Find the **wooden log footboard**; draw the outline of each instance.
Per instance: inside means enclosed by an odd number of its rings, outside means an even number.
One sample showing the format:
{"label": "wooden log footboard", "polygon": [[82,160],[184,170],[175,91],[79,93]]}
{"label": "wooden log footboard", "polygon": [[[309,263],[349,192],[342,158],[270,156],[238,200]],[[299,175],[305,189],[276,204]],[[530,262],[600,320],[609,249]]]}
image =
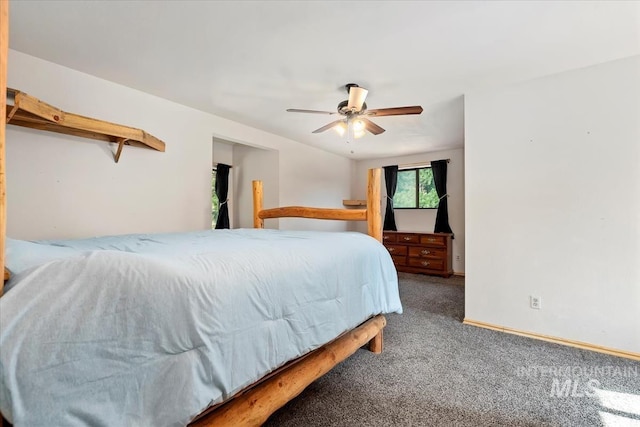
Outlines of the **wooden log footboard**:
{"label": "wooden log footboard", "polygon": [[350,356],[361,347],[381,336],[382,330],[386,324],[386,318],[382,315],[378,315],[331,342],[313,351],[304,357],[284,366],[273,375],[242,392],[238,393],[232,400],[217,407],[211,413],[205,412],[202,418],[196,420],[189,426],[196,427],[229,427],[258,426],[267,421],[268,417],[292,399],[299,395],[308,385],[328,372],[335,366]]}

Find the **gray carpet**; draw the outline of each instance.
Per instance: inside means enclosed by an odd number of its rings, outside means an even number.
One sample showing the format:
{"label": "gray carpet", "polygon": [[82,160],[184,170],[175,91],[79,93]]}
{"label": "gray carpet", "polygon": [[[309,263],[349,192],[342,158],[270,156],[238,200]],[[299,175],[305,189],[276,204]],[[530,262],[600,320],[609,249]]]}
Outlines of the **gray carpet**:
{"label": "gray carpet", "polygon": [[[433,277],[400,273],[400,291],[405,313],[388,315],[383,354],[377,355],[361,350],[308,387],[301,395],[270,417],[266,426],[571,426],[640,426],[640,363],[620,358],[461,324],[464,314],[464,283],[462,278],[444,279]],[[573,372],[550,371],[553,367]]]}

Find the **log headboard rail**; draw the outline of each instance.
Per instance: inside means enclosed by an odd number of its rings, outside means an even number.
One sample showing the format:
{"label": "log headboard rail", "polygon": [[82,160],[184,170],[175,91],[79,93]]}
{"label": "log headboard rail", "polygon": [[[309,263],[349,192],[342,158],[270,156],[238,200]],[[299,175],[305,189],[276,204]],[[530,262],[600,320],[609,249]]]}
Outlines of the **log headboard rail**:
{"label": "log headboard rail", "polygon": [[267,209],[263,209],[263,188],[262,181],[253,181],[253,200],[254,228],[264,228],[264,220],[277,218],[290,217],[332,220],[361,221],[367,221],[368,227],[368,234],[379,241],[382,241],[382,232],[380,188],[381,169],[369,169],[367,179],[367,209],[338,209],[295,206],[282,207]]}

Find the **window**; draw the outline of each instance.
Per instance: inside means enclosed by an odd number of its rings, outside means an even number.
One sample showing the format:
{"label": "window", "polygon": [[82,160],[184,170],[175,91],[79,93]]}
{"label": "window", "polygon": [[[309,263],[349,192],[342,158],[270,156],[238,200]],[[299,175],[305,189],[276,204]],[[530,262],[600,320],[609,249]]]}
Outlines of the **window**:
{"label": "window", "polygon": [[212,229],[214,229],[217,221],[218,216],[219,208],[218,198],[215,191],[216,177],[216,172],[217,172],[216,168],[212,168],[212,175],[211,188],[212,194],[211,198],[212,212]]}
{"label": "window", "polygon": [[433,209],[438,207],[439,199],[435,187],[431,167],[418,167],[420,168],[404,169],[398,171],[396,192],[393,199],[394,209]]}

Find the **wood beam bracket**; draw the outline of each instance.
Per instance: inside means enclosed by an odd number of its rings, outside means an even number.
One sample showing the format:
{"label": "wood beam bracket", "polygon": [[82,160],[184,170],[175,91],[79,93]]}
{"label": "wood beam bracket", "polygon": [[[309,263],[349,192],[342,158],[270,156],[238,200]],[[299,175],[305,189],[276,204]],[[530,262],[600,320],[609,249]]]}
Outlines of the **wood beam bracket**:
{"label": "wood beam bracket", "polygon": [[10,112],[7,115],[6,119],[6,123],[8,124],[18,110],[19,107],[17,103],[12,107],[12,108]]}
{"label": "wood beam bracket", "polygon": [[118,163],[120,157],[122,152],[123,147],[128,139],[126,138],[122,138],[118,137],[115,142],[118,143],[118,147],[116,152],[114,156],[115,162]]}

